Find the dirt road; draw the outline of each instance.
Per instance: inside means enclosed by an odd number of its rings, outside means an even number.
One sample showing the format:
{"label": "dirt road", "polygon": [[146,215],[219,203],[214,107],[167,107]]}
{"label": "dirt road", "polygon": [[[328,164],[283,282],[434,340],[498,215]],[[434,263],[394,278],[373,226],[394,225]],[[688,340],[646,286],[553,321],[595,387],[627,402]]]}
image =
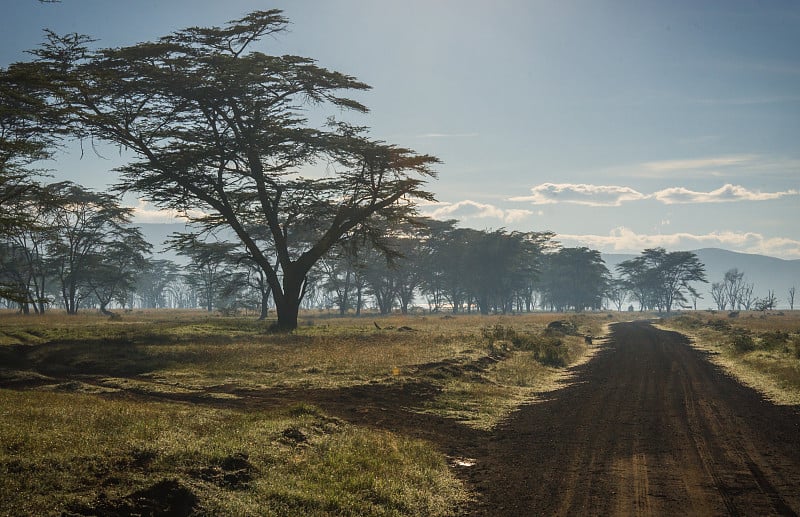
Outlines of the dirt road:
{"label": "dirt road", "polygon": [[481,503],[465,511],[474,515],[797,515],[800,511],[800,415],[796,409],[775,406],[763,400],[757,393],[726,376],[689,345],[682,335],[659,330],[643,322],[614,325],[610,343],[590,362],[578,369],[576,383],[551,394],[550,400],[523,408],[515,417],[472,451],[478,464],[461,470],[481,494]]}

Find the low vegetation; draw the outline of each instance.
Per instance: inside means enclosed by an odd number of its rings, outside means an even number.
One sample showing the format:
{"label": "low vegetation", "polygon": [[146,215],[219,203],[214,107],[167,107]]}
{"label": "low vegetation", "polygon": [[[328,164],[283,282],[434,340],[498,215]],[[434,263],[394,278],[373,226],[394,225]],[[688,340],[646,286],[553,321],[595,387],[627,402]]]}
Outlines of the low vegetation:
{"label": "low vegetation", "polygon": [[710,353],[710,359],[746,384],[758,390],[775,403],[792,405],[800,403],[800,311],[789,311],[743,312],[710,311],[688,314],[662,321],[663,325],[673,328],[691,336],[695,346]]}
{"label": "low vegetation", "polygon": [[[307,315],[293,334],[269,334],[268,324],[246,319],[215,317],[195,311],[132,312],[113,320],[95,315],[27,317],[0,313],[0,477],[0,515],[78,515],[151,513],[168,505],[179,515],[330,515],[449,515],[471,497],[436,445],[393,429],[380,429],[332,415],[314,394],[331,394],[335,400],[348,396],[348,389],[415,389],[425,393],[404,411],[448,417],[475,429],[489,429],[524,402],[534,401],[536,393],[553,389],[568,371],[566,367],[586,358],[590,349],[582,335],[601,335],[608,315],[570,316],[554,331],[546,326],[561,315],[384,317],[378,318],[331,318],[323,314]],[[357,398],[343,403],[363,404]]]}

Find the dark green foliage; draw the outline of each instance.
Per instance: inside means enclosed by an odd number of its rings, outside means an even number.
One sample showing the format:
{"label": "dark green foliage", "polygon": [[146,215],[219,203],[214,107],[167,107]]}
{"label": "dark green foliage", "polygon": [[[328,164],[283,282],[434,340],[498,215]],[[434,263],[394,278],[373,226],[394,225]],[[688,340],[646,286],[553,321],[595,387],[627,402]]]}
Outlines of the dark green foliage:
{"label": "dark green foliage", "polygon": [[536,361],[546,366],[563,367],[568,363],[569,355],[567,348],[559,337],[543,335],[530,332],[518,332],[512,328],[498,324],[493,326],[482,329],[483,336],[490,341],[490,347],[494,347],[496,342],[508,342],[517,350],[531,352]]}
{"label": "dark green foliage", "polygon": [[705,267],[693,252],[667,252],[664,248],[645,249],[640,256],[620,263],[617,268],[630,292],[639,302],[641,310],[657,310],[669,313],[676,307],[690,307],[687,295],[696,300],[699,296],[691,284],[695,282],[707,282],[705,275]]}
{"label": "dark green foliage", "polygon": [[542,305],[558,311],[596,309],[601,309],[603,297],[609,285],[610,275],[598,251],[582,247],[577,248],[563,248],[554,253],[544,255],[544,263],[539,286],[543,296]]}
{"label": "dark green foliage", "polygon": [[751,333],[744,329],[734,329],[731,333],[729,339],[730,339],[730,343],[736,352],[742,353],[751,351],[755,349],[755,342]]}

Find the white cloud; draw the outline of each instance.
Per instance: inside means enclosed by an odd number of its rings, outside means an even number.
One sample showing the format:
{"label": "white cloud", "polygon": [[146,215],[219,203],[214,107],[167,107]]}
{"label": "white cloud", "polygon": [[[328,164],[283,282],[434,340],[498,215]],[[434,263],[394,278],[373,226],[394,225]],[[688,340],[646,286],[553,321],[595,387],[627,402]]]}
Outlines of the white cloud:
{"label": "white cloud", "polygon": [[661,190],[655,193],[650,196],[666,204],[711,203],[729,202],[742,201],[759,201],[772,200],[791,195],[796,195],[800,192],[796,190],[790,190],[779,192],[764,193],[749,190],[739,185],[726,184],[718,189],[708,192],[702,192],[694,191],[681,187],[675,187]]}
{"label": "white cloud", "polygon": [[709,192],[694,191],[683,187],[672,187],[647,194],[635,190],[629,187],[609,185],[569,184],[544,183],[531,188],[531,196],[510,197],[510,201],[530,202],[537,205],[546,204],[566,203],[599,207],[604,206],[608,207],[619,206],[625,202],[653,199],[665,204],[684,204],[715,203],[745,201],[762,201],[778,199],[787,196],[799,195],[800,191],[792,189],[779,192],[764,192],[752,191],[740,185],[727,184]]}
{"label": "white cloud", "polygon": [[544,183],[531,188],[531,195],[510,198],[511,201],[528,201],[534,204],[544,204],[567,203],[591,206],[619,206],[624,202],[645,199],[645,195],[629,187],[605,185],[577,184],[564,184]]}
{"label": "white cloud", "polygon": [[[186,217],[174,210],[166,210],[155,207],[143,199],[137,199],[136,205],[131,207],[133,210],[133,218],[134,222],[142,224],[150,223],[163,224],[180,222],[181,223],[186,222]],[[199,211],[191,211],[190,215],[194,217],[201,217],[205,214]]]}
{"label": "white cloud", "polygon": [[494,218],[506,223],[511,223],[519,221],[534,214],[532,211],[523,209],[502,209],[490,204],[481,203],[470,200],[465,200],[454,203],[441,203],[433,205],[421,206],[426,215],[435,219],[489,218]]}
{"label": "white cloud", "polygon": [[660,247],[673,250],[684,250],[711,247],[719,247],[747,253],[753,253],[789,259],[800,259],[800,240],[780,237],[766,237],[760,233],[726,231],[695,234],[684,232],[668,234],[639,234],[626,227],[617,227],[607,235],[558,234],[556,239],[567,245],[583,245],[606,252],[625,253],[638,253],[647,248]]}

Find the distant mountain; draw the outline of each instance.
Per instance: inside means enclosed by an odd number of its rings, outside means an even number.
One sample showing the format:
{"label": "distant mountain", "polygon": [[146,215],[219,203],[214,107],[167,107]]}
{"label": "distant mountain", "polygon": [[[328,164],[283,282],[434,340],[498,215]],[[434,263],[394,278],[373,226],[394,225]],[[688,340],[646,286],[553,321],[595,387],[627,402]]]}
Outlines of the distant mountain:
{"label": "distant mountain", "polygon": [[[706,248],[693,251],[705,266],[708,283],[695,286],[702,295],[702,299],[698,303],[698,308],[716,308],[710,293],[711,282],[720,282],[727,271],[735,268],[744,273],[744,281],[754,284],[754,296],[761,298],[766,296],[769,290],[773,290],[778,302],[778,307],[788,309],[788,289],[793,286],[800,290],[800,260],[786,260],[762,255],[741,253],[717,248]],[[610,272],[616,276],[615,266],[623,261],[633,258],[638,255],[632,254],[601,254]],[[800,305],[800,292],[795,300],[795,309]]]}

